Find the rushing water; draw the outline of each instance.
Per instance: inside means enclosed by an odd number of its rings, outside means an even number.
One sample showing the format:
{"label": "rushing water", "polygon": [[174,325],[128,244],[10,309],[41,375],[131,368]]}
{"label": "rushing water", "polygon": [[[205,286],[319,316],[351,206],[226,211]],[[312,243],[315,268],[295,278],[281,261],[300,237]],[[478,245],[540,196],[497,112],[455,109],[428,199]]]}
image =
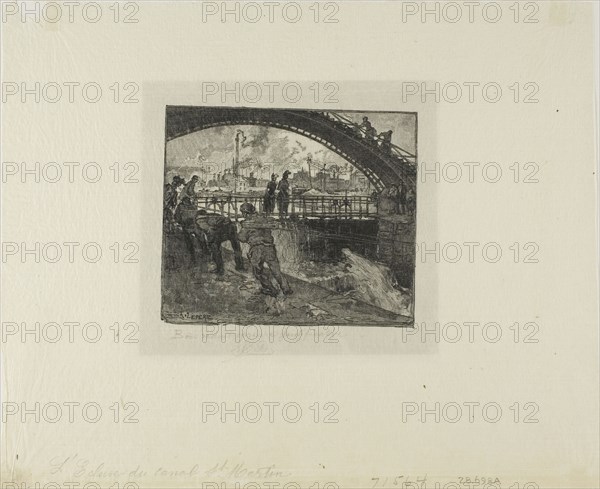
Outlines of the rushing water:
{"label": "rushing water", "polygon": [[320,286],[328,290],[349,296],[355,299],[401,315],[412,316],[412,292],[408,289],[398,286],[390,269],[384,265],[359,255],[346,248],[342,250],[342,258],[336,262],[319,262],[306,259],[300,250],[297,241],[297,234],[288,230],[279,230],[274,233],[279,258],[284,272],[294,277]]}

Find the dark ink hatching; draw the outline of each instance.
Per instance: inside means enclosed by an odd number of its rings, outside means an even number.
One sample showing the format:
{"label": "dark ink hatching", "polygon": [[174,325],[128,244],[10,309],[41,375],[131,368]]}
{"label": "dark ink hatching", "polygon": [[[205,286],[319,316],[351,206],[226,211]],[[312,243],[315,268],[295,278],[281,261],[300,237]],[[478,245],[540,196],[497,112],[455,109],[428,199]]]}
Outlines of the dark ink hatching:
{"label": "dark ink hatching", "polygon": [[170,106],[166,110],[165,174],[163,212],[162,319],[170,323],[303,324],[386,326],[408,326],[413,324],[416,214],[417,113],[373,112]]}

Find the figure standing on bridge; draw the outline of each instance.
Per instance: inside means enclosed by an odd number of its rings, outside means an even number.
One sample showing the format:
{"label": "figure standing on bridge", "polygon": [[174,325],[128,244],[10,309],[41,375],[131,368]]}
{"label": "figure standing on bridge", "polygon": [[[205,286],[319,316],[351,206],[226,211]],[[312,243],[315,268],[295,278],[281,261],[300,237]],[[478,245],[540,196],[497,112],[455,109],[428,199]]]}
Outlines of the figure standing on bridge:
{"label": "figure standing on bridge", "polygon": [[277,223],[265,217],[257,216],[255,207],[250,203],[243,203],[240,209],[245,220],[242,224],[242,228],[239,234],[239,240],[249,244],[248,257],[252,266],[253,274],[261,285],[261,293],[276,298],[279,294],[279,290],[273,282],[273,277],[284,295],[291,295],[293,292],[288,282],[281,272],[280,266],[271,230],[276,228]]}
{"label": "figure standing on bridge", "polygon": [[280,217],[288,216],[288,209],[290,198],[290,184],[288,178],[290,173],[287,169],[282,175],[282,179],[279,183],[277,187],[279,191],[277,197],[279,209],[279,213]]}
{"label": "figure standing on bridge", "polygon": [[407,209],[408,213],[411,217],[415,215],[416,205],[416,196],[414,190],[410,187],[407,192]]}
{"label": "figure standing on bridge", "polygon": [[373,144],[377,144],[377,131],[372,125],[368,118],[369,117],[363,117],[363,121],[360,126],[364,132],[365,138],[369,143]]}
{"label": "figure standing on bridge", "polygon": [[276,180],[277,176],[274,172],[271,176],[271,180],[268,182],[266,192],[264,198],[264,208],[265,214],[269,215],[273,213],[275,209],[276,193],[277,188],[277,184]]}
{"label": "figure standing on bridge", "polygon": [[399,206],[398,208],[399,214],[403,215],[406,214],[407,210],[407,189],[405,183],[401,181],[398,194]]}
{"label": "figure standing on bridge", "polygon": [[180,202],[186,197],[190,199],[191,203],[197,204],[198,198],[195,191],[195,186],[199,179],[198,175],[194,175],[187,184],[185,184],[180,194]]}
{"label": "figure standing on bridge", "polygon": [[241,271],[245,270],[236,226],[228,217],[213,213],[209,214],[206,210],[202,209],[196,212],[195,217],[195,224],[198,232],[203,235],[206,244],[210,250],[216,267],[214,273],[220,275],[224,275],[224,264],[221,247],[223,242],[229,241],[233,250],[236,270]]}
{"label": "figure standing on bridge", "polygon": [[392,145],[391,141],[392,135],[393,130],[388,130],[390,131],[383,132],[378,136],[381,138],[381,142],[380,147],[384,153],[388,154],[386,155],[391,155],[392,151]]}
{"label": "figure standing on bridge", "polygon": [[378,197],[378,212],[383,215],[391,215],[396,213],[396,202],[394,198],[395,189],[393,187],[387,187],[382,190]]}
{"label": "figure standing on bridge", "polygon": [[400,191],[398,185],[394,184],[390,186],[388,194],[390,201],[391,199],[392,205],[390,213],[393,214],[399,214],[399,195]]}

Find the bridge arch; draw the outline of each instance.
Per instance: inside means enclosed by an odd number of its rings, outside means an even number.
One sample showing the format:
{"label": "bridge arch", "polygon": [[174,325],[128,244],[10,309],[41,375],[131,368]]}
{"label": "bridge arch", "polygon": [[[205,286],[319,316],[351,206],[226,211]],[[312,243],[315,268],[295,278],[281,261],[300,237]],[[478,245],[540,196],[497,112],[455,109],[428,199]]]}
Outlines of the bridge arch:
{"label": "bridge arch", "polygon": [[170,140],[209,128],[227,125],[262,125],[285,130],[296,133],[320,143],[346,160],[364,174],[375,188],[379,191],[402,180],[412,186],[416,184],[416,166],[405,157],[395,154],[386,154],[378,147],[367,142],[348,126],[328,117],[326,113],[307,110],[267,109],[219,107],[166,106],[166,142]]}

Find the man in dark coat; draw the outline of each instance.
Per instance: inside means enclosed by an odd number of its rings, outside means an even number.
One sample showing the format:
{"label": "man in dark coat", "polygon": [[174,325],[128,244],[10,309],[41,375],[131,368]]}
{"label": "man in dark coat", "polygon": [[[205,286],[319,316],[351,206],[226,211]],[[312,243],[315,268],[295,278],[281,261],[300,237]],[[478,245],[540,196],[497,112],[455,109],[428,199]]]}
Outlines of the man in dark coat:
{"label": "man in dark coat", "polygon": [[235,223],[228,218],[218,214],[210,213],[202,209],[197,211],[195,218],[195,224],[198,231],[203,234],[206,243],[211,252],[213,260],[216,266],[215,273],[222,275],[224,274],[224,264],[221,247],[223,242],[229,241],[234,252],[235,266],[236,270],[243,271],[244,267],[240,244]]}
{"label": "man in dark coat", "polygon": [[173,213],[177,203],[177,199],[178,195],[177,191],[181,185],[184,185],[185,183],[184,179],[177,175],[172,178],[172,183],[165,185],[164,206],[171,209]]}
{"label": "man in dark coat", "polygon": [[165,185],[163,207],[163,214],[164,222],[170,230],[173,227],[174,213],[177,206],[178,194],[177,189],[186,182],[180,176],[174,176],[171,183]]}
{"label": "man in dark coat", "polygon": [[198,175],[194,175],[190,180],[182,189],[180,196],[180,201],[187,197],[191,202],[193,204],[197,204],[198,199],[197,195],[195,191],[195,186],[199,179]]}
{"label": "man in dark coat", "polygon": [[268,215],[274,212],[275,208],[276,192],[277,189],[276,174],[272,174],[271,179],[267,185],[266,192],[264,198],[264,209],[266,214]]}
{"label": "man in dark coat", "polygon": [[369,143],[373,144],[377,144],[377,130],[373,127],[371,122],[369,121],[368,117],[363,117],[363,121],[360,126],[364,132],[364,137]]}
{"label": "man in dark coat", "polygon": [[407,192],[407,211],[410,216],[414,216],[416,208],[416,196],[414,190],[410,187]]}
{"label": "man in dark coat", "polygon": [[407,190],[406,185],[402,182],[401,182],[399,190],[399,213],[403,215],[406,214],[407,210]]}
{"label": "man in dark coat", "polygon": [[277,197],[279,209],[279,213],[281,217],[288,215],[288,208],[290,200],[291,189],[288,179],[290,173],[287,169],[282,175],[282,179],[279,183],[277,187],[279,191]]}
{"label": "man in dark coat", "polygon": [[175,210],[174,219],[181,227],[186,245],[190,254],[190,261],[192,266],[195,266],[197,262],[196,257],[197,248],[200,248],[204,254],[208,250],[202,233],[197,228],[195,222],[195,217],[198,212],[197,205],[191,202],[190,197],[183,197],[183,198]]}
{"label": "man in dark coat", "polygon": [[281,271],[272,233],[272,229],[276,229],[276,223],[264,216],[257,216],[255,207],[250,203],[244,203],[241,207],[242,214],[245,218],[239,236],[240,241],[247,243],[249,247],[248,255],[254,275],[261,285],[261,293],[274,297],[279,296],[279,290],[273,282],[274,278],[284,295],[291,295],[293,292]]}
{"label": "man in dark coat", "polygon": [[390,131],[383,132],[379,135],[381,139],[381,143],[380,147],[384,153],[388,154],[386,155],[391,155],[392,151],[392,145],[391,141],[392,137],[392,130],[388,130]]}

